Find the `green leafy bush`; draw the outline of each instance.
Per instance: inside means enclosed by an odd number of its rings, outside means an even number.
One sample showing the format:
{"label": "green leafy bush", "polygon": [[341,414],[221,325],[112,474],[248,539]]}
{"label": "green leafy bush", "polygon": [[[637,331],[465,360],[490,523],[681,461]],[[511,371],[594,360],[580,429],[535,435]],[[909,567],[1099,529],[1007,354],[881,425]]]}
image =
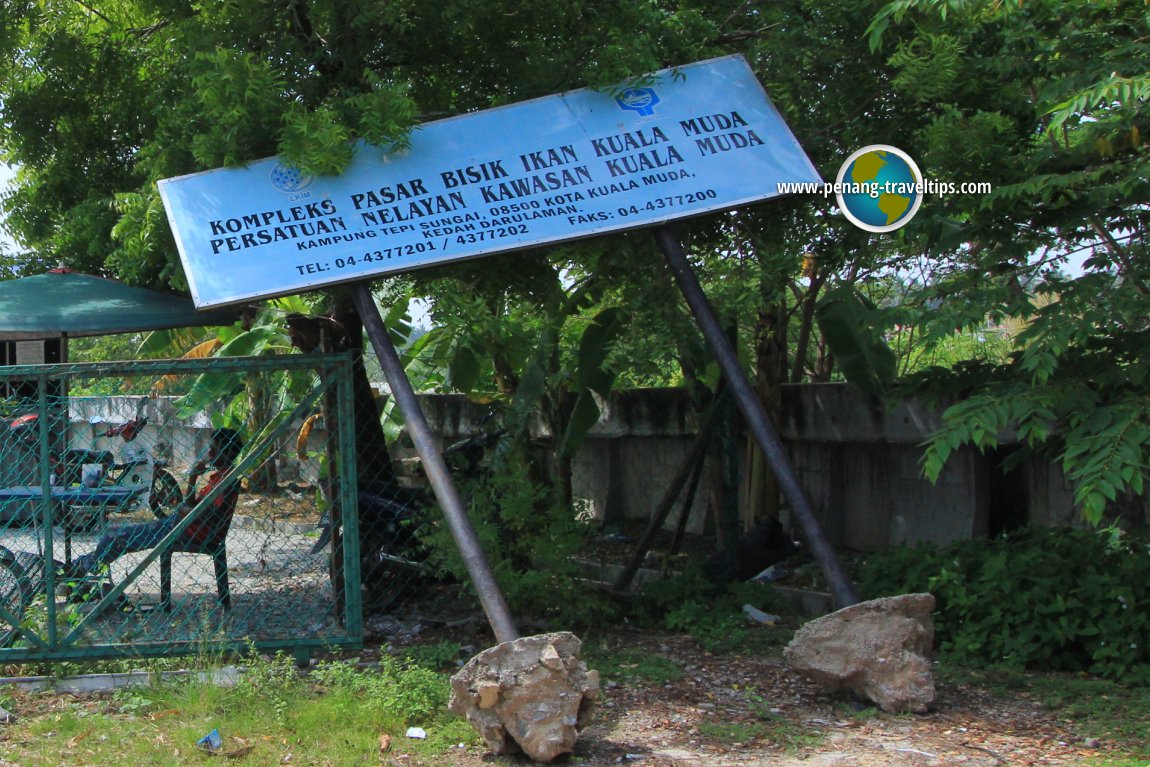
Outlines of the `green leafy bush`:
{"label": "green leafy bush", "polygon": [[719,653],[744,650],[756,643],[784,641],[771,627],[754,624],[742,612],[742,605],[750,604],[769,613],[790,611],[769,585],[751,582],[730,584],[727,589],[719,589],[704,577],[701,566],[694,566],[680,575],[648,584],[643,590],[642,598],[632,615],[639,623],[659,629],[691,634],[707,651]]}
{"label": "green leafy bush", "polygon": [[1142,537],[1086,530],[1034,528],[996,540],[961,541],[945,547],[895,548],[870,556],[862,566],[858,586],[865,598],[929,590],[937,598],[936,641],[940,655],[966,665],[997,665],[1038,670],[1085,671],[1138,684],[1150,683],[1150,653],[1146,639],[1150,622],[1150,550]]}
{"label": "green leafy bush", "polygon": [[405,725],[412,722],[425,721],[447,706],[450,689],[444,676],[427,668],[385,655],[380,658],[378,670],[374,672],[362,670],[349,663],[335,663],[319,667],[312,676],[329,691],[338,690],[353,693],[358,705],[377,706],[387,717]]}
{"label": "green leafy bush", "polygon": [[[515,614],[577,627],[598,624],[611,616],[612,606],[600,593],[580,580],[581,570],[574,558],[583,548],[591,530],[572,509],[557,502],[549,486],[533,480],[528,461],[518,453],[500,454],[495,450],[487,471],[460,483],[461,492],[468,500],[468,513],[480,543],[509,604]],[[464,584],[471,583],[466,567],[447,526],[439,522],[442,512],[432,509],[419,534],[433,566]]]}
{"label": "green leafy bush", "polygon": [[411,664],[435,671],[454,670],[462,656],[463,648],[458,642],[444,640],[430,644],[414,645],[403,649],[403,655]]}

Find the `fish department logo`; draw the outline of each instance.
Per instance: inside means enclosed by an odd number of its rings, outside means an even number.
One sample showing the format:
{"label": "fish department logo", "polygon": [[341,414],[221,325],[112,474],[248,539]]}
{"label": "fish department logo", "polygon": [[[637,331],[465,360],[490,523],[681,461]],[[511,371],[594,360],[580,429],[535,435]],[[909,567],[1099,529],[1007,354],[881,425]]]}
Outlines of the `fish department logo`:
{"label": "fish department logo", "polygon": [[903,151],[890,145],[869,145],[851,154],[840,168],[835,184],[837,205],[849,221],[860,228],[870,232],[881,233],[897,230],[909,222],[921,206],[926,186],[921,172],[915,162]]}
{"label": "fish department logo", "polygon": [[661,101],[654,89],[645,87],[643,88],[628,88],[618,95],[615,100],[621,109],[635,111],[642,116],[651,116],[654,112],[654,107]]}
{"label": "fish department logo", "polygon": [[283,193],[294,193],[304,189],[312,183],[314,176],[310,174],[306,175],[297,169],[280,164],[277,164],[270,174],[270,179],[274,187]]}

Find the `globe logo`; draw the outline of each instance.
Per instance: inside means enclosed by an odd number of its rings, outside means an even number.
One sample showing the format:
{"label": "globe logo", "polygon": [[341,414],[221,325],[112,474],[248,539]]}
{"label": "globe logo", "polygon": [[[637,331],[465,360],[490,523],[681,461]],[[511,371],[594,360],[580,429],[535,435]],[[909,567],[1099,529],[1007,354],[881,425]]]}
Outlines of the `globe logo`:
{"label": "globe logo", "polygon": [[881,233],[897,230],[909,222],[921,206],[925,186],[922,174],[915,162],[903,151],[893,146],[876,144],[863,147],[849,156],[839,170],[835,186],[838,206],[848,220],[860,228],[870,232]]}
{"label": "globe logo", "polygon": [[307,187],[315,178],[311,175],[305,175],[297,169],[280,164],[277,164],[271,172],[270,176],[273,186],[280,191],[286,193],[297,192]]}

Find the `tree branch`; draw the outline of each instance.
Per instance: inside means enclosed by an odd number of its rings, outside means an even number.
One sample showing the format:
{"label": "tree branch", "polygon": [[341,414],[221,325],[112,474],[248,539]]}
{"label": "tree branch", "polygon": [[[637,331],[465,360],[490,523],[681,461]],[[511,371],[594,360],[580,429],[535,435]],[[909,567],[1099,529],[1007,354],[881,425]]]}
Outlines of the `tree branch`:
{"label": "tree branch", "polygon": [[[1091,227],[1099,237],[1108,251],[1119,264],[1123,272],[1128,276],[1133,277],[1134,267],[1128,256],[1114,237],[1101,223],[1096,217],[1090,217],[1089,222]],[[1146,295],[1149,291],[1139,282],[1135,281],[1134,287],[1139,293]]]}
{"label": "tree branch", "polygon": [[113,26],[113,22],[101,12],[82,0],[73,0],[79,5],[103,21],[110,26]]}
{"label": "tree branch", "polygon": [[718,45],[723,45],[762,37],[767,31],[779,25],[777,23],[762,27],[756,30],[736,30],[726,34],[714,38],[709,41],[709,44]]}

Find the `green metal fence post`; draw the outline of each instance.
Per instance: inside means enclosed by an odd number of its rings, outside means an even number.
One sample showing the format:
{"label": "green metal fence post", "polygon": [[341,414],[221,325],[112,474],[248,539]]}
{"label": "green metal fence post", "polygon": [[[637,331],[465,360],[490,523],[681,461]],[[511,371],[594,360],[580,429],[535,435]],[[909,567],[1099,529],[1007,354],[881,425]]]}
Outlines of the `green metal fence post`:
{"label": "green metal fence post", "polygon": [[48,410],[47,389],[49,378],[40,375],[37,379],[37,396],[40,467],[39,476],[41,488],[41,521],[44,538],[44,596],[47,614],[47,633],[46,642],[49,647],[55,649],[58,645],[54,573],[54,514],[56,509],[51,493],[52,471],[50,452],[52,421]]}
{"label": "green metal fence post", "polygon": [[[361,642],[363,635],[363,597],[361,579],[358,499],[354,409],[351,374],[345,366],[343,375],[331,376],[336,393],[338,431],[339,477],[339,500],[343,531],[340,543],[343,547],[343,571],[344,627],[350,639]],[[332,547],[336,543],[333,536]]]}

